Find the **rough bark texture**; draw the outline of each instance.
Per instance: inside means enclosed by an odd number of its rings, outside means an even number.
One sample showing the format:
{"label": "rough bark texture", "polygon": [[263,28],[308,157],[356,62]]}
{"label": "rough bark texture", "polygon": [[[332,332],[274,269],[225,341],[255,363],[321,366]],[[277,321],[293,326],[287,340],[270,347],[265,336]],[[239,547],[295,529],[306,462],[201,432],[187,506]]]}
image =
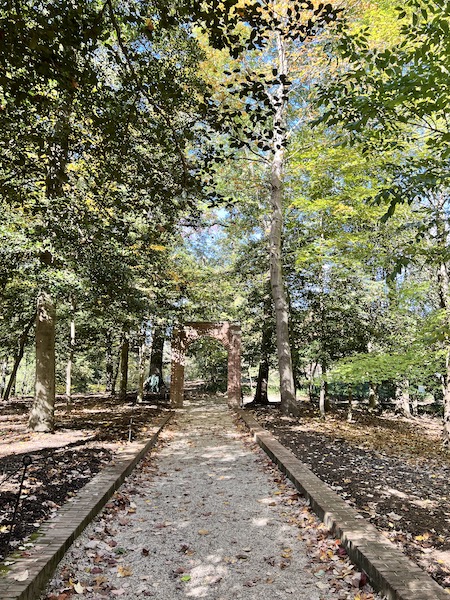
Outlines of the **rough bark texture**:
{"label": "rough bark texture", "polygon": [[[283,412],[296,414],[297,410],[289,332],[289,310],[284,281],[282,266],[283,195],[283,186],[286,134],[286,122],[287,104],[285,98],[285,86],[281,85],[278,91],[276,99],[277,107],[274,119],[274,134],[270,181],[271,193],[270,197],[271,211],[271,224],[269,237],[270,253],[270,278],[272,294],[276,316],[276,335],[280,382],[281,408]],[[280,34],[277,34],[278,66],[278,73],[287,76],[287,63],[284,42]]]}
{"label": "rough bark texture", "polygon": [[128,335],[124,335],[122,342],[121,349],[120,370],[121,376],[120,383],[119,398],[123,400],[126,399],[127,390],[128,382],[128,370],[129,348],[129,340]]}
{"label": "rough bark texture", "polygon": [[31,430],[39,432],[52,432],[54,427],[55,381],[55,307],[52,299],[47,293],[43,293],[38,297],[36,323],[36,365],[35,396],[29,419],[28,425]]}
{"label": "rough bark texture", "polygon": [[17,372],[23,357],[24,353],[25,346],[27,342],[29,333],[33,324],[34,324],[36,317],[34,313],[19,338],[17,350],[14,359],[13,367],[7,384],[4,390],[3,397],[4,402],[8,400],[16,380]]}

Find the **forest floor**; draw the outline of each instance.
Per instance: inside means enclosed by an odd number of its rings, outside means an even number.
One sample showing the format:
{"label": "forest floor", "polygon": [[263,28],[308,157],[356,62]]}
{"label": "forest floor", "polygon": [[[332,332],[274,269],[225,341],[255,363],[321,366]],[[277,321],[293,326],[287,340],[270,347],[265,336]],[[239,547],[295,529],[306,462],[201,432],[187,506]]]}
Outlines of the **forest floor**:
{"label": "forest floor", "polygon": [[[162,407],[146,403],[137,405],[132,395],[125,402],[103,394],[75,396],[69,405],[64,399],[58,399],[55,414],[56,428],[54,433],[30,433],[27,429],[27,419],[32,399],[18,400],[14,399],[0,406],[0,561],[5,558],[8,549],[27,553],[27,542],[42,522],[52,517],[61,505],[113,460],[115,453],[127,443],[131,432],[132,440],[143,438],[162,411]],[[24,468],[24,456],[31,457],[31,465],[27,468],[15,527],[8,545],[10,526]]]}
{"label": "forest floor", "polygon": [[[353,423],[347,423],[345,411],[335,410],[329,413],[326,420],[320,419],[313,405],[304,402],[300,419],[283,416],[275,407],[252,409],[254,416],[303,462],[444,587],[450,589],[450,453],[441,450],[441,419],[425,416],[408,420],[393,414],[376,415],[355,411]],[[4,557],[8,541],[9,527],[22,474],[24,456],[30,456],[32,461],[24,481],[23,500],[20,505],[17,523],[9,548],[26,554],[28,540],[43,521],[52,517],[63,503],[113,460],[115,453],[128,442],[131,422],[132,440],[142,438],[167,406],[151,404],[137,405],[131,395],[125,403],[100,394],[76,397],[69,406],[62,398],[57,403],[56,416],[57,428],[54,434],[31,434],[26,427],[31,400],[13,400],[0,407],[0,562]]]}
{"label": "forest floor", "polygon": [[441,419],[424,415],[409,420],[391,413],[378,416],[364,412],[354,412],[352,423],[347,423],[345,410],[334,409],[325,420],[321,419],[313,405],[305,402],[301,408],[301,417],[293,418],[282,415],[275,406],[251,410],[259,423],[273,434],[282,444],[288,448],[322,480],[332,488],[445,588],[450,588],[450,453],[442,449],[441,441]]}

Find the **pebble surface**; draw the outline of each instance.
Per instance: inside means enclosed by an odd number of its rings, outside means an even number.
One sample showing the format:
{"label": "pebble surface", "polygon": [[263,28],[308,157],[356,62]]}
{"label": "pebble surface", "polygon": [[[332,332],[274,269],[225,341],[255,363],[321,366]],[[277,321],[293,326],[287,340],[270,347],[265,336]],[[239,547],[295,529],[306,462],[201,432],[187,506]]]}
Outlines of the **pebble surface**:
{"label": "pebble surface", "polygon": [[165,600],[181,598],[212,598],[216,600],[265,599],[328,600],[334,596],[331,590],[314,576],[297,526],[289,523],[286,506],[280,501],[280,492],[265,456],[234,424],[232,414],[221,397],[185,402],[185,407],[178,411],[160,447],[141,463],[106,508],[88,527],[65,556],[42,598],[55,600],[67,591],[76,593],[75,597],[96,600],[120,597],[126,600],[149,597]]}

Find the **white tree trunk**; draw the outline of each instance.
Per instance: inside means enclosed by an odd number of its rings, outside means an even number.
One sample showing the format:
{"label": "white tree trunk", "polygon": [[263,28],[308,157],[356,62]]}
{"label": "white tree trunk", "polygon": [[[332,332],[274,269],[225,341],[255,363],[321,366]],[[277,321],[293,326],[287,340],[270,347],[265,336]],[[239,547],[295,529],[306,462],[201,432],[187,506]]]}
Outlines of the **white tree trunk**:
{"label": "white tree trunk", "polygon": [[52,299],[47,293],[43,293],[38,297],[36,324],[36,365],[35,396],[33,405],[30,413],[28,425],[31,430],[39,432],[52,432],[54,427],[55,383],[55,307]]}

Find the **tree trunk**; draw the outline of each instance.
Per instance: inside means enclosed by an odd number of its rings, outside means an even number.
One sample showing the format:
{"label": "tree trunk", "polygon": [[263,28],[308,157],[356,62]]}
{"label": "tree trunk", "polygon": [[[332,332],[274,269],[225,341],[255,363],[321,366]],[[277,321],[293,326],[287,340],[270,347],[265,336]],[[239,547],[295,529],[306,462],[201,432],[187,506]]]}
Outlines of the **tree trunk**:
{"label": "tree trunk", "polygon": [[165,338],[165,330],[161,327],[155,327],[152,338],[151,352],[151,356],[149,370],[149,376],[156,375],[162,378],[163,360],[163,353]]}
{"label": "tree trunk", "polygon": [[378,385],[371,382],[369,382],[369,392],[368,401],[369,411],[373,411],[377,409],[379,405],[378,386]]}
{"label": "tree trunk", "polygon": [[353,390],[352,386],[349,387],[348,396],[348,401],[347,418],[347,422],[349,423],[353,422]]}
{"label": "tree trunk", "polygon": [[24,354],[24,350],[27,342],[30,330],[36,319],[36,314],[33,314],[19,338],[17,351],[14,357],[14,362],[12,370],[9,379],[8,383],[4,391],[3,398],[4,402],[8,400],[10,396],[16,380],[17,372]]}
{"label": "tree trunk", "polygon": [[313,400],[313,386],[314,378],[318,365],[318,363],[314,363],[313,367],[310,371],[308,382],[308,394],[310,402],[314,401]]}
{"label": "tree trunk", "polygon": [[33,431],[42,432],[52,432],[54,427],[55,383],[55,307],[52,299],[47,293],[41,293],[38,299],[36,323],[36,365],[35,396],[28,423],[29,428]]}
{"label": "tree trunk", "polygon": [[409,380],[405,379],[397,385],[396,392],[396,402],[397,408],[406,418],[411,418],[410,403],[409,384]]}
{"label": "tree trunk", "polygon": [[75,322],[74,318],[75,306],[73,299],[71,301],[71,312],[72,316],[70,324],[69,354],[68,361],[66,367],[66,398],[69,403],[71,400],[72,378],[72,372],[74,356],[75,344]]}
{"label": "tree trunk", "polygon": [[[280,384],[281,404],[281,410],[285,413],[299,414],[296,402],[289,329],[289,311],[282,268],[283,200],[284,198],[283,187],[285,156],[287,103],[286,98],[287,86],[280,85],[275,97],[276,105],[273,129],[274,133],[272,154],[270,184],[271,223],[269,236],[270,258],[270,280],[276,318],[276,334]],[[288,73],[285,44],[281,34],[277,33],[278,73],[287,77]]]}
{"label": "tree trunk", "polygon": [[1,368],[0,383],[0,398],[4,400],[4,393],[6,386],[6,381],[8,366],[8,359],[4,358],[2,362]]}
{"label": "tree trunk", "polygon": [[260,360],[258,375],[255,393],[253,400],[253,404],[266,405],[269,403],[268,396],[269,361],[269,356],[272,351],[273,323],[272,299],[269,289],[267,294],[264,294],[263,317],[261,341]]}
{"label": "tree trunk", "polygon": [[111,395],[115,397],[116,391],[117,381],[119,373],[120,363],[121,365],[122,344],[120,344],[118,351],[118,353],[114,371],[113,374],[112,382]]}
{"label": "tree trunk", "polygon": [[444,405],[443,418],[443,443],[446,448],[450,447],[450,348],[448,348],[446,354],[446,366],[444,380],[443,407]]}
{"label": "tree trunk", "polygon": [[139,347],[139,356],[138,371],[139,375],[138,382],[138,388],[137,399],[138,403],[143,402],[144,392],[145,368],[145,364],[147,360],[148,356],[148,350],[149,350],[146,337],[146,323],[144,323],[141,330],[141,343]]}
{"label": "tree trunk", "polygon": [[[443,444],[446,448],[450,446],[450,346],[450,342],[447,338],[445,351],[446,361],[445,371],[443,381]],[[447,240],[448,234],[447,230],[445,206],[447,197],[443,194],[438,196],[435,209],[436,221],[436,239],[438,247],[440,251],[440,256],[445,256],[447,253]],[[438,266],[437,272],[440,307],[445,311],[447,327],[450,327],[449,285],[449,277],[447,265],[443,260]]]}
{"label": "tree trunk", "polygon": [[126,399],[128,380],[128,371],[129,349],[129,339],[127,334],[124,334],[121,347],[120,369],[121,377],[120,382],[119,399],[124,400]]}
{"label": "tree trunk", "polygon": [[[328,384],[326,380],[322,379],[321,383],[319,401],[319,410],[322,417],[325,418],[327,410],[329,409],[328,396]],[[322,369],[322,377],[326,376],[326,371]]]}
{"label": "tree trunk", "polygon": [[268,386],[269,368],[269,364],[267,358],[261,360],[259,366],[257,382],[255,394],[253,399],[253,403],[257,405],[266,405],[269,403],[268,396]]}
{"label": "tree trunk", "polygon": [[111,332],[109,329],[106,333],[106,355],[105,368],[106,374],[105,393],[112,393],[113,386],[114,370],[113,356],[112,341],[112,337]]}

